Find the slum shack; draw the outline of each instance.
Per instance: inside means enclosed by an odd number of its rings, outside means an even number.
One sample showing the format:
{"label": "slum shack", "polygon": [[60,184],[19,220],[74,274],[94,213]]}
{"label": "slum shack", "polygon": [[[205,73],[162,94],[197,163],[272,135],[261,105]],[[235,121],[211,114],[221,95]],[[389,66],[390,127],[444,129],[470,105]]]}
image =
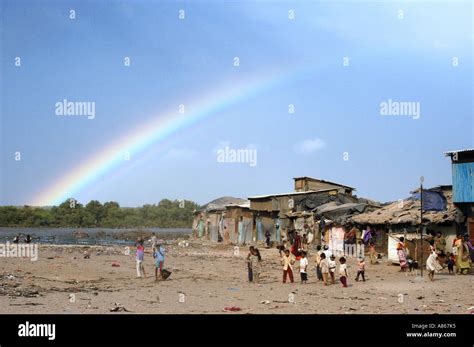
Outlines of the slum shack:
{"label": "slum shack", "polygon": [[[328,202],[314,209],[313,212],[315,219],[318,220],[317,224],[319,232],[315,241],[319,244],[327,244],[332,252],[338,254],[345,253],[344,246],[344,240],[346,232],[353,228],[350,218],[359,214],[375,211],[381,207],[379,203],[371,200],[349,196],[339,196],[339,199]],[[361,235],[357,235],[359,240]]]}
{"label": "slum shack", "polygon": [[[466,217],[466,221],[464,226],[461,231],[464,234],[468,234],[469,239],[474,243],[474,149],[465,149],[460,150],[445,152],[444,155],[451,157],[452,171],[453,197],[452,198],[454,205],[462,211]],[[473,253],[472,259],[474,259],[474,255]]]}
{"label": "slum shack", "polygon": [[412,197],[395,202],[389,203],[374,211],[356,215],[350,218],[350,221],[364,228],[369,228],[375,231],[377,236],[376,251],[388,254],[388,259],[394,263],[398,263],[398,258],[396,250],[396,246],[400,237],[404,235],[409,250],[409,254],[413,259],[417,259],[419,264],[423,264],[429,254],[429,245],[428,241],[439,231],[446,238],[446,252],[452,252],[452,242],[465,218],[461,210],[454,205],[452,201],[452,186],[439,186],[426,190],[441,193],[446,200],[446,211],[423,211],[424,236],[423,243],[423,262],[421,262],[420,231],[421,204],[419,199]]}
{"label": "slum shack", "polygon": [[223,242],[226,244],[241,244],[239,245],[254,243],[255,239],[254,230],[254,221],[253,214],[250,209],[250,202],[246,201],[242,203],[233,203],[225,206],[223,237]]}
{"label": "slum shack", "polygon": [[293,178],[294,182],[294,188],[295,192],[312,191],[318,191],[322,190],[331,189],[337,190],[337,192],[343,194],[348,195],[352,195],[355,188],[333,182],[314,178],[305,176],[303,177],[297,177]]}
{"label": "slum shack", "polygon": [[330,188],[314,191],[305,191],[268,195],[249,197],[250,203],[250,209],[253,211],[257,227],[257,240],[263,240],[266,232],[269,231],[271,235],[271,241],[280,242],[290,232],[297,232],[300,234],[307,234],[308,240],[311,243],[317,242],[319,245],[320,236],[319,221],[315,219],[314,210],[320,206],[331,202],[340,205],[348,203],[359,203],[359,199],[351,195],[346,195],[346,192],[341,193],[338,188]]}
{"label": "slum shack", "polygon": [[230,204],[239,204],[247,201],[244,199],[232,197],[221,197],[210,202],[204,205],[198,210],[194,211],[193,225],[192,230],[194,238],[205,239],[215,242],[223,241],[224,231],[224,221],[226,209],[226,206]]}

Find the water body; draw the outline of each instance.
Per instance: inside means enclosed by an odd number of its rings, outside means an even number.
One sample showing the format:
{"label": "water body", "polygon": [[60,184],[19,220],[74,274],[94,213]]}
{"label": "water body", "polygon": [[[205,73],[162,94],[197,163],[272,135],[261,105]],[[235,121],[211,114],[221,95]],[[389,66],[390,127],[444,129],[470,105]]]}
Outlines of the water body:
{"label": "water body", "polygon": [[192,229],[139,228],[124,229],[106,228],[14,228],[0,227],[0,242],[4,243],[8,241],[12,242],[13,238],[17,235],[21,233],[20,240],[22,243],[27,234],[32,237],[32,242],[38,243],[55,244],[103,245],[124,245],[133,244],[139,236],[147,236],[154,232],[159,239],[172,239],[180,237],[185,237],[191,234]]}

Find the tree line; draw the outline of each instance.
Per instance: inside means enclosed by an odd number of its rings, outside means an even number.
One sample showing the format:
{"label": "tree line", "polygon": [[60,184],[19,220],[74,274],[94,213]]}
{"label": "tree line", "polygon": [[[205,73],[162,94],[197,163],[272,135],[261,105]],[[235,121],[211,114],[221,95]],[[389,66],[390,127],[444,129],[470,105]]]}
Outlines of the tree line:
{"label": "tree line", "polygon": [[192,201],[163,199],[157,204],[146,204],[137,208],[122,207],[116,202],[112,201],[102,204],[95,199],[84,205],[71,198],[56,206],[51,207],[13,206],[0,206],[0,227],[96,227],[119,228],[148,227],[173,228],[190,228],[193,220],[193,211],[200,206]]}

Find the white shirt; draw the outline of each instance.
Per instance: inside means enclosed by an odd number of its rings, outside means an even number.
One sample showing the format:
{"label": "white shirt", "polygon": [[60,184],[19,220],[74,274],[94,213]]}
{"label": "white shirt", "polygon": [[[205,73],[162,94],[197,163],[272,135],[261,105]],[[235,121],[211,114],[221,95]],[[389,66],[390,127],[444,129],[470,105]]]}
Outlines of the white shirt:
{"label": "white shirt", "polygon": [[341,264],[339,268],[339,272],[340,276],[346,276],[347,265],[345,264]]}
{"label": "white shirt", "polygon": [[329,267],[329,271],[331,272],[335,272],[336,268],[336,261],[334,260],[330,260],[328,261]]}
{"label": "white shirt", "polygon": [[306,273],[306,267],[308,264],[308,259],[306,258],[301,258],[300,261],[300,272],[302,273]]}
{"label": "white shirt", "polygon": [[331,258],[332,253],[329,249],[325,250],[323,252],[326,256],[326,258],[329,262],[330,256]]}

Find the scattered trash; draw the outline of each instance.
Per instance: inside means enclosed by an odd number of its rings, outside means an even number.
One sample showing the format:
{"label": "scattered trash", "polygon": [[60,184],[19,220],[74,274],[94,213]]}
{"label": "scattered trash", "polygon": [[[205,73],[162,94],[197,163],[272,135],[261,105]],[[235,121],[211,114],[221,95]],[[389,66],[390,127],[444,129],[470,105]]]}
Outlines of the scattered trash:
{"label": "scattered trash", "polygon": [[48,260],[50,260],[54,259],[54,257],[47,257]]}
{"label": "scattered trash", "polygon": [[16,278],[14,275],[10,274],[9,273],[6,277],[7,279],[12,280]]}
{"label": "scattered trash", "polygon": [[120,267],[120,264],[116,262],[114,262],[110,265],[113,267]]}
{"label": "scattered trash", "polygon": [[171,272],[165,269],[163,269],[161,274],[163,279],[167,279],[171,274]]}
{"label": "scattered trash", "polygon": [[417,299],[421,300],[421,299],[425,298],[422,296],[418,296]]}
{"label": "scattered trash", "polygon": [[228,290],[233,291],[239,291],[239,288],[230,287],[232,288],[228,288]]}
{"label": "scattered trash", "polygon": [[188,247],[189,245],[189,243],[185,241],[180,241],[178,244],[178,246],[183,247]]}
{"label": "scattered trash", "polygon": [[224,310],[226,312],[234,312],[241,311],[241,308],[236,306],[231,306],[233,307],[225,307]]}
{"label": "scattered trash", "polygon": [[260,301],[260,304],[270,304],[270,301],[268,300],[264,300]]}
{"label": "scattered trash", "polygon": [[474,308],[474,306],[470,306],[472,307],[468,307],[467,310],[473,310]]}
{"label": "scattered trash", "polygon": [[115,308],[114,306],[113,308],[108,311],[112,312],[131,312],[125,308],[122,304],[115,302],[117,303],[114,303]]}

